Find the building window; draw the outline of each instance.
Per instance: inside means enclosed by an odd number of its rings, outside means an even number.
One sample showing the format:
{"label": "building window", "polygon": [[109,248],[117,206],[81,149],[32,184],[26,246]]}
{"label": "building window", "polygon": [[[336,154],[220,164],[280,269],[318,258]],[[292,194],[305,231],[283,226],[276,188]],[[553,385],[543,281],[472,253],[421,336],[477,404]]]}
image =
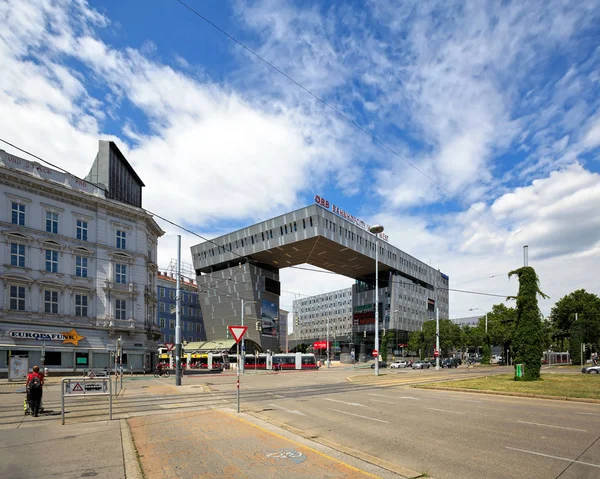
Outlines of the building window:
{"label": "building window", "polygon": [[115,279],[116,283],[122,284],[126,284],[127,282],[127,266],[128,265],[116,263],[115,275]]}
{"label": "building window", "polygon": [[11,266],[25,267],[25,245],[15,243],[11,243]]}
{"label": "building window", "polygon": [[159,311],[161,312],[165,312],[165,303],[161,302],[160,304],[159,302]]}
{"label": "building window", "polygon": [[75,316],[88,317],[88,298],[86,295],[76,294],[75,297]]}
{"label": "building window", "polygon": [[169,320],[169,329],[174,330],[175,326],[175,321],[173,320]]}
{"label": "building window", "polygon": [[57,273],[58,267],[58,252],[56,251],[50,250],[46,250],[46,252],[45,257],[46,255],[45,264],[45,270],[48,272]]}
{"label": "building window", "polygon": [[126,233],[125,231],[117,230],[116,235],[116,247],[120,249],[126,249]]}
{"label": "building window", "polygon": [[44,290],[44,313],[58,314],[58,291]]}
{"label": "building window", "polygon": [[16,202],[12,202],[12,224],[23,226],[25,225],[25,205],[20,204]]}
{"label": "building window", "polygon": [[25,311],[25,286],[10,286],[10,310]]}
{"label": "building window", "polygon": [[76,256],[76,276],[80,277],[87,278],[88,260],[88,258],[79,256]]}
{"label": "building window", "polygon": [[115,308],[115,318],[119,320],[125,320],[126,318],[126,300],[117,299],[116,301]]}
{"label": "building window", "polygon": [[175,297],[175,292],[172,290],[170,290],[169,293],[169,297],[170,299],[174,299]]}
{"label": "building window", "polygon": [[46,215],[46,232],[48,232],[56,234],[58,233],[58,213],[48,212],[47,210]]}
{"label": "building window", "polygon": [[165,328],[165,320],[164,318],[160,318],[159,321],[160,328]]}
{"label": "building window", "polygon": [[79,240],[87,241],[88,237],[88,225],[87,221],[79,220],[79,218],[76,222],[76,238]]}
{"label": "building window", "polygon": [[164,298],[165,296],[165,290],[164,288],[160,288],[160,296]]}
{"label": "building window", "polygon": [[196,332],[201,332],[201,325],[200,323],[196,323]]}

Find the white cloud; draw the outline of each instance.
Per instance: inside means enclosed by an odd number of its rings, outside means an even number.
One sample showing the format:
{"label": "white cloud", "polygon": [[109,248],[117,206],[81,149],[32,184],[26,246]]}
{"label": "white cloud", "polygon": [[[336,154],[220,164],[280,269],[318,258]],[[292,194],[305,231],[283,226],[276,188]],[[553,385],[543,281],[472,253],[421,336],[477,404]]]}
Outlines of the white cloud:
{"label": "white cloud", "polygon": [[[116,140],[147,185],[143,198],[147,207],[210,238],[303,205],[303,198],[328,191],[364,199],[357,214],[385,225],[392,244],[449,274],[453,284],[502,273],[501,277],[466,283],[466,288],[496,294],[515,294],[517,281],[508,281],[505,274],[522,263],[522,244],[529,244],[531,262],[540,275],[542,289],[553,298],[541,303],[546,314],[554,300],[581,286],[596,291],[600,225],[593,209],[600,199],[598,175],[588,172],[578,156],[600,145],[597,98],[588,96],[596,83],[594,55],[584,60],[577,52],[586,44],[577,38],[598,16],[583,1],[574,6],[549,1],[538,11],[514,2],[497,11],[474,0],[462,9],[434,7],[430,2],[373,2],[361,13],[345,5],[322,11],[315,7],[304,10],[270,0],[239,7],[238,15],[255,34],[258,52],[374,133],[436,181],[460,195],[470,208],[453,201],[428,179],[377,145],[265,66],[239,53],[239,70],[232,72],[227,84],[215,83],[188,58],[175,55],[174,67],[159,62],[152,42],[140,49],[111,47],[98,33],[111,21],[82,1],[9,1],[0,4],[4,28],[0,30],[0,129],[2,136],[81,176],[86,174],[96,152],[98,137]],[[351,279],[291,269],[282,271],[282,308],[292,307],[293,291],[305,295],[348,287]],[[161,269],[176,255],[176,234],[182,234],[183,262],[191,263],[189,247],[203,240],[165,224],[159,251]],[[467,315],[470,307],[488,308],[502,298],[451,293],[451,315]],[[550,78],[535,78],[540,67],[558,50],[570,65]],[[148,130],[126,115],[124,105],[133,105],[150,125]],[[511,169],[501,155],[526,152],[523,162]],[[119,136],[104,135],[106,120],[121,122]],[[441,213],[440,203],[452,204],[454,211]],[[368,27],[374,17],[381,29]]]}

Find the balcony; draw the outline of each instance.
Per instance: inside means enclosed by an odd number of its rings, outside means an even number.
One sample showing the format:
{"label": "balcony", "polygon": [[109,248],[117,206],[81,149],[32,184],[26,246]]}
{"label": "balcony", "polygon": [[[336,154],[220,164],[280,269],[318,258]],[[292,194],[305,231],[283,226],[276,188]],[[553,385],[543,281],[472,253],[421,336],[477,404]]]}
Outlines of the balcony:
{"label": "balcony", "polygon": [[110,334],[117,332],[128,332],[132,334],[137,331],[141,331],[143,330],[139,325],[136,329],[136,323],[133,319],[125,320],[114,319],[112,316],[108,316],[103,319],[97,319],[95,325],[99,328],[104,328],[108,330]]}
{"label": "balcony", "polygon": [[103,288],[106,291],[111,291],[121,293],[128,293],[134,295],[138,295],[139,293],[137,290],[135,283],[124,283],[126,284],[116,282],[112,279],[105,279],[105,284]]}

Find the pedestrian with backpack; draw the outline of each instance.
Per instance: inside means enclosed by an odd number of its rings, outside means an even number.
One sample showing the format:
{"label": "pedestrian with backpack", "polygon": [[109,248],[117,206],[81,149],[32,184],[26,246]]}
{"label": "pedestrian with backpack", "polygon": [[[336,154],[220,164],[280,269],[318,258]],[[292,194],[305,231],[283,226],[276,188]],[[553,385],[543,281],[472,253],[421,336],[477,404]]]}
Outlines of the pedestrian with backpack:
{"label": "pedestrian with backpack", "polygon": [[39,373],[39,366],[35,365],[33,368],[33,372],[28,374],[26,385],[27,394],[29,398],[31,413],[34,417],[38,417],[41,404],[44,379],[44,375]]}

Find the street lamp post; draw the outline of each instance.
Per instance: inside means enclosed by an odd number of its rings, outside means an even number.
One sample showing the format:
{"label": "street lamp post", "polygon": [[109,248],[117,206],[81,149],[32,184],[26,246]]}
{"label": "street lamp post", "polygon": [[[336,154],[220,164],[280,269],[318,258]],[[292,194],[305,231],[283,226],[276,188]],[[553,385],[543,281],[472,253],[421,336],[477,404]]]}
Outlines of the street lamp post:
{"label": "street lamp post", "polygon": [[[242,337],[241,344],[241,355],[240,364],[237,365],[239,369],[241,365],[241,372],[244,373],[245,371],[245,342],[244,337]],[[244,326],[244,309],[245,305],[254,304],[258,301],[246,301],[241,297],[241,326]]]}
{"label": "street lamp post", "polygon": [[[376,256],[375,260],[376,264],[375,275],[375,337],[374,350],[378,351],[379,347],[378,319],[378,248],[377,241],[378,235],[384,231],[384,227],[380,225],[375,225],[370,227],[369,231],[375,235],[375,242]],[[375,362],[375,368],[374,366],[375,375],[378,376],[379,374],[379,356],[377,356]]]}
{"label": "street lamp post", "polygon": [[477,307],[473,307],[475,308],[470,308],[469,311],[473,311],[478,310],[483,311],[485,314],[485,325],[486,341],[488,344],[489,349],[490,347],[490,365],[491,363],[491,346],[489,345],[488,330],[488,315],[487,311]]}
{"label": "street lamp post", "polygon": [[330,368],[330,355],[329,336],[329,316],[327,316],[327,323],[326,346],[327,364],[327,368]]}

